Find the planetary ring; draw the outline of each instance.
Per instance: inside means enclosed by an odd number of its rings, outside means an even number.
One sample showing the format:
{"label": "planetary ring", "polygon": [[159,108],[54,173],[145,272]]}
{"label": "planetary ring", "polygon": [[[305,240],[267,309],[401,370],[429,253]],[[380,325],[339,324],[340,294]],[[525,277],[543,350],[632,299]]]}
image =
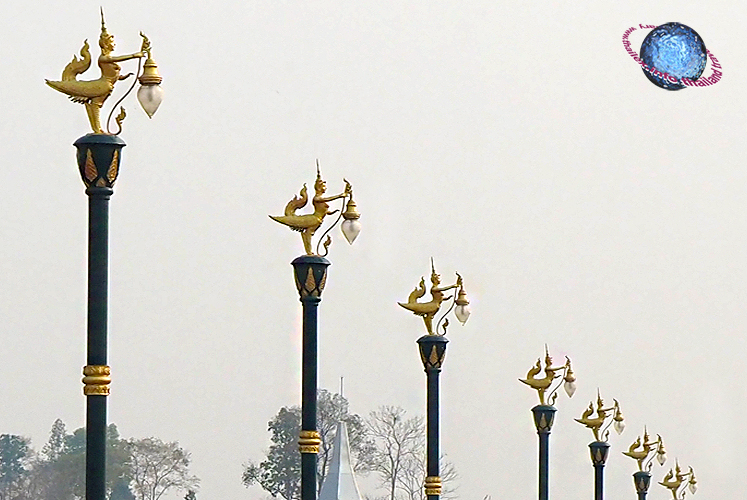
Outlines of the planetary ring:
{"label": "planetary ring", "polygon": [[626,51],[645,71],[657,76],[660,78],[665,79],[674,84],[679,83],[691,87],[703,87],[716,84],[721,78],[722,74],[722,68],[716,57],[708,50],[706,50],[707,55],[711,62],[711,66],[712,74],[708,77],[701,76],[695,80],[691,80],[687,78],[683,78],[680,80],[673,76],[659,71],[656,68],[647,66],[636,52],[631,49],[631,44],[628,38],[631,33],[639,29],[654,29],[658,26],[639,24],[639,28],[631,27],[624,32],[622,38],[623,45]]}

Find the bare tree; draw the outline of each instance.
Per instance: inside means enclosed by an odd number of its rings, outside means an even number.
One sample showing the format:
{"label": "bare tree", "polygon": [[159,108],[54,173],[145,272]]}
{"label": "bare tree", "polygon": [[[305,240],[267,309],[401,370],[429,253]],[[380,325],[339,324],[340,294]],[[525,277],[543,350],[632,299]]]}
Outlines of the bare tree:
{"label": "bare tree", "polygon": [[128,448],[131,454],[130,469],[132,481],[132,490],[138,500],[157,500],[168,491],[174,489],[185,491],[194,490],[199,483],[199,479],[189,473],[189,465],[192,457],[175,442],[165,443],[159,439],[152,437],[137,440],[133,439],[127,440]]}
{"label": "bare tree", "polygon": [[[412,460],[408,459],[399,476],[398,481],[398,490],[402,492],[405,500],[426,500],[424,488],[424,481],[427,474],[425,457],[424,456],[417,460]],[[451,462],[446,461],[444,456],[441,456],[440,465],[440,475],[442,482],[442,490],[440,498],[444,500],[452,500],[457,497],[455,480],[459,477],[455,467]]]}
{"label": "bare tree", "polygon": [[[375,445],[371,470],[379,474],[382,486],[388,489],[386,500],[425,500],[424,483],[426,475],[426,459],[425,455],[426,439],[424,420],[422,416],[406,418],[406,411],[400,407],[384,406],[371,413],[368,420],[369,434],[374,441]],[[455,481],[458,476],[454,465],[442,457],[440,470],[443,483],[442,498],[446,500],[455,498]]]}
{"label": "bare tree", "polygon": [[406,412],[402,407],[382,406],[377,410],[372,411],[368,421],[370,437],[374,440],[376,449],[373,454],[372,470],[380,476],[382,485],[388,489],[388,500],[395,500],[397,491],[402,488],[401,482],[406,469],[412,468],[412,464],[423,460],[424,452],[424,444],[423,433],[424,421],[422,416],[406,418]]}

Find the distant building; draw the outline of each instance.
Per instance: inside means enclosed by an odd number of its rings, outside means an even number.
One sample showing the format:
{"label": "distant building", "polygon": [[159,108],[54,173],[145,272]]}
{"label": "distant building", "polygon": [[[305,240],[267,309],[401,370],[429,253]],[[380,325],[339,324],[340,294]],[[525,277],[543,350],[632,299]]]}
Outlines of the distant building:
{"label": "distant building", "polygon": [[331,462],[320,491],[318,500],[362,500],[355,477],[350,457],[349,439],[347,429],[344,422],[340,422],[338,425],[333,445]]}

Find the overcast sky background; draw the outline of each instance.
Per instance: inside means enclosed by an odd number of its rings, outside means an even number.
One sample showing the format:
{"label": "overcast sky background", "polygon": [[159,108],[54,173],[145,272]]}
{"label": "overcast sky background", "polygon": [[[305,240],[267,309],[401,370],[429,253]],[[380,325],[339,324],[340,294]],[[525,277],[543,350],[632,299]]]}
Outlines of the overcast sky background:
{"label": "overcast sky background", "polygon": [[[261,459],[270,439],[265,426],[281,406],[300,403],[300,311],[289,261],[304,252],[299,235],[270,220],[305,183],[313,185],[317,157],[331,194],[342,190],[342,176],[352,183],[364,230],[351,248],[335,229],[328,281],[320,310],[320,387],[336,390],[342,375],[352,411],[364,415],[383,404],[400,405],[413,415],[425,413],[425,378],[414,341],[425,332],[421,320],[397,306],[428,271],[432,255],[445,283],[462,273],[474,313],[464,328],[453,322],[442,380],[442,448],[459,471],[460,499],[536,497],[537,438],[530,414],[537,393],[519,383],[548,343],[557,363],[571,355],[579,383],[575,398],[560,397],[551,442],[551,496],[557,500],[592,497],[593,473],[587,449],[592,433],[575,422],[599,388],[607,401],[618,398],[629,425],[622,437],[613,434],[605,484],[608,498],[633,498],[634,461],[621,455],[645,426],[665,439],[671,462],[695,467],[701,500],[742,496],[747,402],[744,375],[747,284],[747,212],[745,208],[745,5],[736,1],[584,2],[330,1],[102,2],[118,55],[140,50],[140,29],[150,37],[166,97],[154,120],[148,120],[133,95],[126,101],[123,162],[110,207],[110,357],[113,379],[108,416],[124,436],[176,440],[193,454],[193,470],[202,480],[199,499],[263,499],[265,491],[240,485],[242,462]],[[90,130],[84,109],[43,84],[56,78],[86,37],[98,57],[99,1],[10,2],[0,17],[3,97],[0,137],[5,150],[0,161],[0,314],[4,349],[0,350],[0,432],[28,435],[40,449],[57,417],[71,430],[85,424],[80,368],[85,364],[87,200],[75,163],[73,141]],[[678,21],[695,29],[723,66],[723,79],[715,86],[670,92],[654,87],[622,47],[621,37],[627,27]],[[669,499],[669,492],[653,483],[649,499]],[[122,82],[104,107],[107,112],[128,85]],[[646,33],[639,29],[630,36],[636,52]],[[656,467],[653,479],[660,481],[666,470]],[[98,78],[95,66],[83,78]]]}

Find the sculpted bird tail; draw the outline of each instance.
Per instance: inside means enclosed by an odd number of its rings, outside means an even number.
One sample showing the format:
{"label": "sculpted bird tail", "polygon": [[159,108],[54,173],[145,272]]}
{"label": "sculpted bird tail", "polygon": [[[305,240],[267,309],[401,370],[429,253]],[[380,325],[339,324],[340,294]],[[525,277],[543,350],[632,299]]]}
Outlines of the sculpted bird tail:
{"label": "sculpted bird tail", "polygon": [[306,183],[304,184],[300,192],[300,197],[296,196],[286,205],[284,213],[287,216],[295,215],[296,210],[305,206],[308,200]]}
{"label": "sculpted bird tail", "polygon": [[91,61],[91,56],[87,40],[85,40],[83,46],[80,51],[81,59],[78,59],[74,54],[72,61],[65,66],[62,75],[62,81],[75,80],[77,75],[83,73],[90,67]]}

